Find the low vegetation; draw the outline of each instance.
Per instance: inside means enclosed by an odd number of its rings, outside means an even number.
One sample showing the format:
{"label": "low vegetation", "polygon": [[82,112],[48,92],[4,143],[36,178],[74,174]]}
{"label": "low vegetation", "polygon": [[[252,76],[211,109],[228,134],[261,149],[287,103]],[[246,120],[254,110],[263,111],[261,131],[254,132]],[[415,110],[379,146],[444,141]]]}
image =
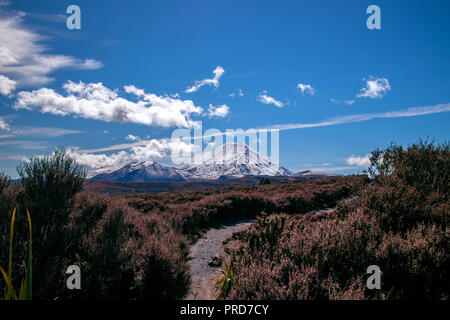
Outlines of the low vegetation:
{"label": "low vegetation", "polygon": [[[448,300],[449,296],[449,212],[449,188],[450,156],[448,144],[439,145],[422,141],[405,148],[393,145],[384,150],[375,150],[370,158],[372,164],[368,171],[371,180],[358,180],[355,184],[356,197],[340,202],[336,210],[322,219],[315,219],[314,215],[279,214],[261,216],[253,227],[237,236],[242,245],[233,253],[230,266],[235,274],[231,288],[222,291],[222,297],[230,299],[441,299]],[[371,265],[378,265],[382,272],[381,290],[369,290],[366,286],[366,268]]]}
{"label": "low vegetation", "polygon": [[[233,186],[201,191],[179,191],[111,196],[83,190],[85,172],[60,149],[50,156],[21,163],[18,169],[20,184],[12,184],[9,178],[0,173],[0,266],[9,261],[9,252],[14,252],[9,279],[13,288],[19,288],[27,273],[22,263],[31,254],[26,208],[30,209],[33,232],[33,282],[32,293],[34,299],[179,299],[188,295],[190,284],[187,256],[190,244],[211,226],[234,219],[257,218],[257,222],[248,230],[235,236],[239,244],[223,271],[224,278],[215,287],[222,298],[235,299],[398,299],[407,298],[448,299],[448,220],[449,204],[448,195],[449,153],[448,146],[421,142],[405,149],[395,146],[375,151],[371,157],[372,164],[367,175],[325,178],[301,181],[262,183],[258,185]],[[365,269],[373,263],[382,269],[382,290],[367,290],[365,286]],[[82,275],[81,290],[68,290],[66,286],[66,268],[74,263],[80,267]],[[16,206],[14,241],[10,243],[11,215]],[[6,281],[1,281],[0,292],[7,292]],[[338,207],[316,214],[317,210]]]}

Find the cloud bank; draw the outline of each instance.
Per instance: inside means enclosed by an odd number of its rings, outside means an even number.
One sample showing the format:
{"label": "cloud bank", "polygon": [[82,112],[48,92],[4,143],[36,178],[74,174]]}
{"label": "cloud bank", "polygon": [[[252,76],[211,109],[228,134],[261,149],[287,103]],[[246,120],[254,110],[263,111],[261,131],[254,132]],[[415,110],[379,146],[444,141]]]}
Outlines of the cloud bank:
{"label": "cloud bank", "polygon": [[68,155],[72,157],[81,165],[94,169],[106,167],[112,167],[123,166],[130,162],[151,161],[159,160],[174,155],[190,155],[198,146],[175,139],[159,139],[161,140],[151,139],[153,140],[142,141],[141,145],[132,147],[129,151],[122,151],[110,154],[95,154],[82,151],[77,148],[68,148],[67,151]]}
{"label": "cloud bank", "polygon": [[46,38],[28,29],[23,23],[23,17],[27,14],[23,13],[11,15],[2,15],[0,18],[0,76],[0,93],[5,94],[9,94],[17,85],[24,86],[33,86],[46,84],[54,80],[50,75],[54,71],[64,68],[81,69],[97,69],[102,67],[102,63],[92,59],[80,59],[70,56],[58,54],[48,54],[49,48],[42,43]]}
{"label": "cloud bank", "polygon": [[27,110],[38,109],[43,113],[48,113],[65,116],[72,115],[88,119],[94,119],[109,122],[113,121],[118,122],[143,124],[148,126],[171,127],[188,127],[192,126],[191,114],[201,114],[203,110],[190,100],[183,100],[166,96],[160,96],[146,92],[133,86],[126,86],[125,91],[136,97],[138,101],[132,101],[119,96],[118,89],[111,90],[100,83],[88,83],[67,81],[63,86],[66,95],[59,94],[52,89],[42,88],[30,92],[26,91],[19,92],[14,108]]}

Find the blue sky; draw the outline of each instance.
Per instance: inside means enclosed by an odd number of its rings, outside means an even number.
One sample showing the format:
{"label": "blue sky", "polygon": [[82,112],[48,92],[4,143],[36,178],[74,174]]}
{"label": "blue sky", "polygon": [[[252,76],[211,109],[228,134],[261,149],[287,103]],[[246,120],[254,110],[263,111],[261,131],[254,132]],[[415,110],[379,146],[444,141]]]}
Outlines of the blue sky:
{"label": "blue sky", "polygon": [[[429,136],[441,142],[449,139],[450,101],[450,21],[448,17],[450,1],[200,1],[0,1],[0,168],[14,177],[16,164],[22,159],[51,153],[55,147],[64,146],[83,164],[94,168],[102,164],[115,165],[131,159],[149,158],[168,164],[167,152],[177,147],[167,141],[174,129],[192,126],[194,121],[202,121],[203,129],[291,128],[280,132],[280,164],[293,171],[311,168],[327,172],[351,173],[363,170],[367,163],[365,156],[375,148],[386,146],[392,141],[405,145]],[[75,3],[81,8],[81,30],[69,30],[66,26],[66,7]],[[381,30],[368,30],[366,8],[374,3],[381,8]]]}

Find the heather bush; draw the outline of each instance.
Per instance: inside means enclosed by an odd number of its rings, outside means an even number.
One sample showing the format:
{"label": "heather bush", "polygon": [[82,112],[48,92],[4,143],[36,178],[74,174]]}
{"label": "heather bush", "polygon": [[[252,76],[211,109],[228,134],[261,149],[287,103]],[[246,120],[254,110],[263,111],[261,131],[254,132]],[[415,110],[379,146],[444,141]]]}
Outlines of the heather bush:
{"label": "heather bush", "polygon": [[310,181],[294,182],[282,184],[269,184],[253,186],[228,187],[218,190],[210,190],[203,192],[193,191],[173,192],[153,194],[131,195],[122,196],[129,205],[140,210],[156,215],[162,215],[170,221],[175,231],[182,233],[193,239],[197,237],[206,229],[214,225],[234,219],[255,218],[263,212],[270,213],[306,213],[312,210],[335,206],[338,201],[350,195],[349,177],[329,177]]}
{"label": "heather bush", "polygon": [[[368,169],[371,180],[359,179],[354,189],[355,196],[339,203],[335,212],[330,214],[324,219],[315,219],[313,214],[262,216],[252,228],[238,235],[242,246],[232,254],[231,263],[235,275],[231,288],[224,298],[239,299],[448,299],[449,293],[448,221],[449,217],[448,176],[450,162],[448,144],[439,145],[421,141],[405,149],[391,144],[386,150],[376,150],[371,156],[372,166]],[[366,268],[373,264],[378,265],[382,272],[381,290],[370,290],[366,288]]]}
{"label": "heather bush", "polygon": [[185,258],[187,254],[187,245],[184,238],[172,230],[169,224],[160,217],[145,215],[132,209],[125,203],[119,199],[103,195],[83,193],[77,196],[69,227],[71,234],[70,250],[72,254],[68,262],[72,262],[80,266],[83,272],[83,283],[82,290],[75,292],[76,297],[84,298],[133,299],[175,299],[182,298],[188,290],[189,280]]}

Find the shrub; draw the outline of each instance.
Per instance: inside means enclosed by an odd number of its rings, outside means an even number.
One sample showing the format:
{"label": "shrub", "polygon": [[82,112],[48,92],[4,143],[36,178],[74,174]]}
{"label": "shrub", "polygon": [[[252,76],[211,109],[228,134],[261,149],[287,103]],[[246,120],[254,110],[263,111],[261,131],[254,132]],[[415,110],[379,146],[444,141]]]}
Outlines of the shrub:
{"label": "shrub", "polygon": [[21,163],[17,169],[20,179],[21,193],[20,191],[18,202],[28,207],[33,214],[33,232],[36,236],[33,244],[34,284],[35,298],[48,299],[54,298],[54,293],[59,283],[59,276],[64,268],[63,258],[66,254],[67,244],[64,235],[64,228],[67,224],[73,201],[73,197],[81,190],[85,175],[84,170],[62,150],[58,149],[50,157],[36,158]]}
{"label": "shrub", "polygon": [[189,286],[189,279],[187,265],[185,261],[187,246],[185,239],[171,230],[170,226],[161,217],[146,215],[132,209],[120,199],[107,196],[87,193],[78,194],[70,220],[69,227],[71,240],[69,249],[71,254],[68,258],[66,264],[78,264],[83,272],[83,282],[82,289],[75,292],[62,291],[62,298],[99,299],[179,299],[185,295]]}
{"label": "shrub", "polygon": [[[448,232],[450,205],[448,194],[450,156],[448,144],[439,145],[421,141],[404,149],[393,144],[384,150],[376,150],[371,156],[372,165],[369,169],[370,181],[358,180],[357,186],[353,190],[357,196],[342,202],[337,206],[336,213],[316,222],[308,216],[282,215],[263,217],[251,228],[240,234],[241,247],[233,253],[231,264],[236,273],[227,297],[234,299],[449,299],[448,289],[450,264],[448,257]],[[366,269],[371,264],[378,265],[382,272],[382,290],[368,290],[365,285]]]}

